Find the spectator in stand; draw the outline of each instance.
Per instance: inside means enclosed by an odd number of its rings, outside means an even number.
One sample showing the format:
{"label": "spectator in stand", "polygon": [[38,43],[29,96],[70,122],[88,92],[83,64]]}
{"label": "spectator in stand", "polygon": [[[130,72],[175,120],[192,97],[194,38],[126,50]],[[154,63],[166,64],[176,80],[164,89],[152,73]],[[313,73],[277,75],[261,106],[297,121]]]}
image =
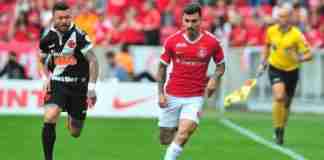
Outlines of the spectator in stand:
{"label": "spectator in stand", "polygon": [[213,27],[212,27],[215,16],[214,15],[214,8],[212,6],[206,5],[204,7],[203,5],[202,12],[202,17],[203,17],[201,26],[203,30],[204,29],[208,31],[211,32],[212,32]]}
{"label": "spectator in stand", "polygon": [[107,66],[105,75],[105,79],[112,79],[116,78],[120,81],[129,81],[130,79],[130,78],[126,70],[120,66],[116,63],[115,53],[111,51],[108,51],[106,54],[106,58]]}
{"label": "spectator in stand", "polygon": [[27,13],[27,22],[26,29],[29,34],[29,40],[34,41],[36,41],[40,39],[40,34],[43,29],[41,25],[40,14],[37,10],[32,10]]}
{"label": "spectator in stand", "polygon": [[99,17],[95,11],[94,9],[94,5],[92,1],[90,1],[84,4],[81,4],[81,13],[75,18],[74,23],[83,30],[87,33],[92,40],[95,40],[95,24],[99,21]]}
{"label": "spectator in stand", "polygon": [[215,37],[219,37],[222,43],[225,51],[228,48],[229,44],[229,39],[231,31],[231,27],[230,22],[229,24],[224,16],[221,16],[216,18],[215,19],[213,26],[214,26],[213,33],[217,36]]}
{"label": "spectator in stand", "polygon": [[52,16],[52,12],[51,8],[52,9],[55,2],[55,0],[49,0],[45,1],[40,1],[43,2],[43,6],[40,11],[40,14],[41,24],[44,28],[48,28],[49,27],[51,22],[50,22],[52,18],[53,14]]}
{"label": "spectator in stand", "polygon": [[295,2],[293,5],[292,15],[293,17],[292,16],[293,21],[292,23],[298,27],[299,27],[299,29],[303,32],[305,32],[306,27],[307,23],[307,19],[308,15],[306,8],[299,2]]}
{"label": "spectator in stand", "polygon": [[121,43],[134,44],[143,44],[144,42],[144,35],[142,31],[143,29],[141,24],[140,21],[141,18],[138,10],[136,10],[136,7],[132,6],[127,10],[125,17],[125,19],[123,19],[121,24],[120,27],[121,31],[121,35],[128,35],[126,36],[122,36],[122,38]]}
{"label": "spectator in stand", "polygon": [[146,0],[143,6],[143,12],[141,17],[140,15],[142,22],[142,28],[144,32],[144,44],[147,45],[159,45],[160,36],[161,18],[160,19],[161,16],[159,12],[154,6],[153,2],[150,0]]}
{"label": "spectator in stand", "polygon": [[129,0],[108,0],[107,3],[106,7],[107,11],[107,15],[110,17],[111,16],[117,16],[121,19],[123,19],[129,7]]}
{"label": "spectator in stand", "polygon": [[11,0],[0,0],[0,40],[10,41],[9,40],[13,30],[15,23],[15,12],[14,14],[15,8],[15,1]]}
{"label": "spectator in stand", "polygon": [[223,17],[227,19],[227,8],[228,2],[227,4],[226,0],[217,0],[216,4],[215,2],[214,11],[214,16],[217,17]]}
{"label": "spectator in stand", "polygon": [[265,35],[265,30],[264,26],[261,21],[261,20],[255,17],[250,19],[249,19],[245,22],[245,26],[247,33],[246,41],[246,45],[251,46],[259,46],[263,44],[264,43]]}
{"label": "spectator in stand", "polygon": [[134,72],[134,65],[133,58],[130,52],[129,51],[129,45],[124,43],[124,44],[121,45],[121,50],[118,54],[117,53],[115,58],[117,63],[120,67],[121,67],[128,73],[129,77],[132,77]]}
{"label": "spectator in stand", "polygon": [[161,20],[163,25],[169,26],[174,23],[173,11],[176,5],[177,0],[156,0],[156,6],[158,10],[161,15]]}
{"label": "spectator in stand", "polygon": [[245,45],[246,44],[247,36],[247,32],[243,25],[241,18],[239,15],[235,15],[231,18],[232,29],[230,35],[230,46],[235,47],[241,47]]}
{"label": "spectator in stand", "polygon": [[0,77],[6,75],[8,79],[29,79],[26,75],[25,71],[23,66],[17,62],[17,58],[16,53],[12,52],[9,53],[9,58],[7,63],[4,67],[0,72]]}
{"label": "spectator in stand", "polygon": [[30,39],[30,35],[27,31],[27,26],[26,22],[27,23],[25,18],[25,14],[20,14],[17,20],[14,28],[13,29],[13,35],[9,37],[11,37],[15,40],[19,42],[28,42],[31,38]]}
{"label": "spectator in stand", "polygon": [[317,49],[323,46],[324,42],[323,40],[324,36],[323,38],[322,36],[324,32],[323,33],[324,26],[322,30],[321,27],[317,28],[313,28],[309,25],[307,25],[306,28],[305,34],[306,38],[310,44],[310,45],[313,49]]}
{"label": "spectator in stand", "polygon": [[96,44],[102,45],[107,47],[107,46],[120,44],[122,37],[121,33],[120,24],[121,23],[119,17],[115,16],[107,17],[107,15],[103,14],[99,19],[99,20],[95,26],[96,30]]}

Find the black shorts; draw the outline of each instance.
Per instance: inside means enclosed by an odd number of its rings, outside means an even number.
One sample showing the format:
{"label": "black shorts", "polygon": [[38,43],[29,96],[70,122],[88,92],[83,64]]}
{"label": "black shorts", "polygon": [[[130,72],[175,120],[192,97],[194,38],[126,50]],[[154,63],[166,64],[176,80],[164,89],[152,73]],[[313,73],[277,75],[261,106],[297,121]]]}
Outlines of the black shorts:
{"label": "black shorts", "polygon": [[50,104],[55,104],[63,110],[63,112],[67,112],[73,119],[80,120],[85,120],[86,116],[87,106],[86,99],[87,101],[87,88],[85,84],[66,84],[62,82],[52,81],[51,82],[51,90],[47,95],[45,101],[45,105]]}
{"label": "black shorts", "polygon": [[273,85],[276,83],[282,82],[285,84],[287,96],[289,97],[293,97],[294,96],[297,85],[299,78],[299,69],[294,70],[290,71],[283,71],[276,68],[270,65],[269,68],[269,77],[271,85]]}

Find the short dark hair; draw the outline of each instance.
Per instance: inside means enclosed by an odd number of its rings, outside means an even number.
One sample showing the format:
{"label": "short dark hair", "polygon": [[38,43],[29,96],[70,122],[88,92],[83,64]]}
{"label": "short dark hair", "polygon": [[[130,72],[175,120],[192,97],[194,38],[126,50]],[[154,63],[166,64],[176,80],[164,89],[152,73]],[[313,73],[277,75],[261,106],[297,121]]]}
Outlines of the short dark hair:
{"label": "short dark hair", "polygon": [[16,57],[17,57],[17,53],[13,51],[9,51],[9,56]]}
{"label": "short dark hair", "polygon": [[53,14],[54,14],[55,11],[64,11],[70,9],[70,7],[64,2],[59,2],[55,3],[52,10]]}
{"label": "short dark hair", "polygon": [[191,3],[187,5],[186,5],[183,11],[184,14],[190,14],[190,15],[192,14],[199,13],[200,17],[202,15],[201,6],[199,3]]}
{"label": "short dark hair", "polygon": [[124,52],[129,52],[129,44],[125,43],[124,42],[121,46],[121,51]]}

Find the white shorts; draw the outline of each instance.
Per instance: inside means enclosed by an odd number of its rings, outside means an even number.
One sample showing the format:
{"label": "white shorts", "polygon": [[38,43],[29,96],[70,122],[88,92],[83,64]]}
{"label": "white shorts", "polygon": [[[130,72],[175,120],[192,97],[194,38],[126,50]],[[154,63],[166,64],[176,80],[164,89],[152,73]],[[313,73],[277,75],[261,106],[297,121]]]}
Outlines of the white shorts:
{"label": "white shorts", "polygon": [[165,108],[160,108],[159,123],[159,127],[164,127],[173,128],[178,126],[178,123],[180,119],[186,119],[191,120],[199,124],[199,121],[202,113],[203,101],[204,101],[203,97],[181,97],[167,96],[167,107]]}

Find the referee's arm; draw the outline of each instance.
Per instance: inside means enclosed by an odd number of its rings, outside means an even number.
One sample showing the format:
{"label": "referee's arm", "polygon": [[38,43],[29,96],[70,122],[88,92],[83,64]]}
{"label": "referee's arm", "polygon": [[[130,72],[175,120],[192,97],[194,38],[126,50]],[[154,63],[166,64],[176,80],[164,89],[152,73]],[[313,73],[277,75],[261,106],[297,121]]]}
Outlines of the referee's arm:
{"label": "referee's arm", "polygon": [[304,62],[311,61],[313,59],[313,55],[311,51],[310,50],[310,46],[309,46],[307,41],[303,34],[301,33],[299,37],[299,39],[297,43],[298,48],[298,52],[301,53],[302,53],[298,58],[300,62]]}
{"label": "referee's arm", "polygon": [[268,60],[268,58],[270,54],[271,43],[270,42],[270,37],[271,33],[270,35],[269,31],[270,33],[269,28],[266,33],[265,42],[265,47],[263,51],[261,59],[261,63],[262,65],[266,65]]}

